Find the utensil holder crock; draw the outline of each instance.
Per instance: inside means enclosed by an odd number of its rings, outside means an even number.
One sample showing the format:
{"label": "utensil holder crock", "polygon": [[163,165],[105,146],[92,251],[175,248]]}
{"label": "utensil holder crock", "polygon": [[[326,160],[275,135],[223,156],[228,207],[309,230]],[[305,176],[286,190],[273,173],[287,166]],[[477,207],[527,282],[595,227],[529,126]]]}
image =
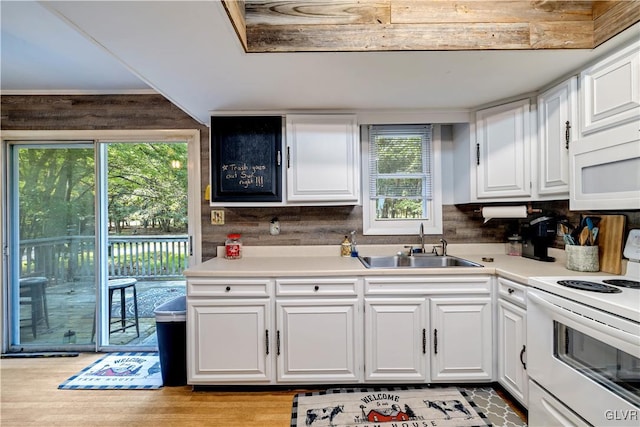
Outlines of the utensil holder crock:
{"label": "utensil holder crock", "polygon": [[599,271],[599,267],[598,246],[565,245],[566,259],[566,267],[570,270],[586,272],[595,272]]}

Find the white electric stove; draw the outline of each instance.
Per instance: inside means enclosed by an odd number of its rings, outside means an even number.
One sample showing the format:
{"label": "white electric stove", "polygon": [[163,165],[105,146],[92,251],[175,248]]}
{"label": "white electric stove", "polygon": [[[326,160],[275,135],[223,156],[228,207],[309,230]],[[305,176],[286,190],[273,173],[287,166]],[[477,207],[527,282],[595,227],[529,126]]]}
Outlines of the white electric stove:
{"label": "white electric stove", "polygon": [[604,275],[580,276],[580,275],[564,277],[533,277],[529,279],[529,285],[533,287],[570,300],[640,323],[640,229],[635,229],[630,232],[624,250],[624,255],[628,260],[626,272],[623,276],[602,274]]}
{"label": "white electric stove", "polygon": [[640,230],[632,230],[625,245],[624,256],[629,259],[624,276],[604,275],[557,277],[530,277],[527,293],[527,370],[529,377],[529,425],[622,426],[638,425],[640,417]]}

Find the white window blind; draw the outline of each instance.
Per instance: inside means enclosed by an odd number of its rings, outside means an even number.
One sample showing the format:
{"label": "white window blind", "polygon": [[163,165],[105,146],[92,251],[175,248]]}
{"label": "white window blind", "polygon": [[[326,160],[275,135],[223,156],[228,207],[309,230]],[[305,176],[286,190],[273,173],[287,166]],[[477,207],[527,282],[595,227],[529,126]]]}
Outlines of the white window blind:
{"label": "white window blind", "polygon": [[369,160],[369,198],[380,203],[387,199],[410,199],[427,201],[433,198],[432,154],[432,125],[370,125],[369,130],[370,155]]}

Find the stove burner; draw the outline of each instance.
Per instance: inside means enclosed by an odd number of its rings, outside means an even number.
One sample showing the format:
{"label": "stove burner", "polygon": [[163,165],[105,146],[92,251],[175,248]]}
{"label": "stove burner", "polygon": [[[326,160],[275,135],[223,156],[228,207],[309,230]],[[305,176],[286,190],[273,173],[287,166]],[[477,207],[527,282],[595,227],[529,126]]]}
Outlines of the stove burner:
{"label": "stove burner", "polygon": [[606,279],[608,280],[603,280],[604,283],[617,286],[636,289],[640,288],[640,282],[634,280],[624,279]]}
{"label": "stove burner", "polygon": [[610,286],[598,283],[581,280],[561,280],[557,282],[557,283],[563,286],[581,290],[598,292],[605,293],[618,293],[622,292],[620,289]]}

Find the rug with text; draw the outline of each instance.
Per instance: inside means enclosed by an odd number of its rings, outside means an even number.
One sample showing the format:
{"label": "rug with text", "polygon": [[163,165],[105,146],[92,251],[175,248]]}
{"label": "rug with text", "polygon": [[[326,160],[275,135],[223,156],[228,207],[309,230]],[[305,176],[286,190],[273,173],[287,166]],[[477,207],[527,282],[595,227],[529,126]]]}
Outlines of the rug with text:
{"label": "rug with text", "polygon": [[[399,426],[462,427],[495,425],[499,426],[518,427],[526,425],[512,409],[495,392],[491,387],[466,388],[450,387],[431,387],[419,388],[397,387],[395,388],[359,388],[331,389],[326,391],[311,393],[300,393],[294,397],[291,421],[291,427],[384,427]],[[486,407],[480,407],[475,401],[481,402]]]}
{"label": "rug with text", "polygon": [[87,389],[96,390],[101,389],[105,390],[114,389],[156,389],[161,388],[163,384],[158,353],[152,352],[118,352],[109,354],[93,363],[57,387],[61,389]]}

